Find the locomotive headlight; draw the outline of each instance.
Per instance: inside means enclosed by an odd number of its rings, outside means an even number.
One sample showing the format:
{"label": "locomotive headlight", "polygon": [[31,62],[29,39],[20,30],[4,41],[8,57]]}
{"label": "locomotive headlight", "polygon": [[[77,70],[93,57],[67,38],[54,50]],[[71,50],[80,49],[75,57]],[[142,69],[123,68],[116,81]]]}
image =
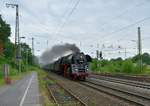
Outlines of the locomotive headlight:
{"label": "locomotive headlight", "polygon": [[76,68],[73,70],[78,71],[78,69]]}

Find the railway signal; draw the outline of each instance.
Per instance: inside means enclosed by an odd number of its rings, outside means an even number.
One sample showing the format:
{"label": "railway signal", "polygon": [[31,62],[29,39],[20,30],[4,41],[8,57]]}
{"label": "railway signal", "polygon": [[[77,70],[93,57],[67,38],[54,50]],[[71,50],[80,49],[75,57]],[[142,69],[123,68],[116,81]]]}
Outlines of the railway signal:
{"label": "railway signal", "polygon": [[99,53],[100,59],[103,59],[102,55],[102,51],[100,51],[100,55]]}

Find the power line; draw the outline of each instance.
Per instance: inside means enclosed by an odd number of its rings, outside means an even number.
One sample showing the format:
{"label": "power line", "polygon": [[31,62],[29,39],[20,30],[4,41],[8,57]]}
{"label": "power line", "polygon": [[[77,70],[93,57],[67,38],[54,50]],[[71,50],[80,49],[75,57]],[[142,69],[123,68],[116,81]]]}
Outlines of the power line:
{"label": "power line", "polygon": [[[109,19],[112,21],[108,21],[103,24],[102,23],[102,27],[103,27],[109,23],[109,24],[115,20],[115,19],[119,18],[130,10],[137,7],[141,6],[148,2],[150,2],[149,0],[145,1],[147,2],[143,2],[135,5],[130,8],[128,8],[124,11],[118,15],[113,17],[114,18]],[[103,30],[103,29],[102,28],[102,30]]]}
{"label": "power line", "polygon": [[[67,18],[67,15],[70,10],[67,8],[66,12],[65,10],[64,12],[62,16],[61,16],[63,20],[64,17],[64,20],[66,16]],[[57,32],[62,25],[62,23],[58,23],[60,24],[56,27],[56,32],[54,33],[58,33]],[[70,4],[71,6],[72,7],[74,3],[73,0],[72,0],[67,4],[69,5],[65,7],[68,7]]]}
{"label": "power line", "polygon": [[[49,32],[49,29],[46,24],[41,21],[35,14],[34,16],[32,12],[32,16],[30,13],[31,16],[35,17],[34,20],[36,20],[39,25],[40,23],[40,27],[39,30],[43,30],[43,29],[48,32]],[[30,20],[30,25],[32,23],[33,24],[35,23],[31,21]],[[20,4],[23,4],[19,1],[16,1]],[[25,7],[23,5],[20,7]],[[26,8],[23,9],[26,10]],[[29,13],[29,11],[26,12]],[[41,27],[42,27],[42,28],[41,29]]]}
{"label": "power line", "polygon": [[73,7],[68,15],[66,19],[66,21],[64,21],[64,24],[63,22],[59,29],[57,33],[56,31],[56,35],[58,33],[60,33],[60,32],[64,27],[67,22],[68,19],[69,21],[69,19],[79,4],[81,0],[78,0]]}
{"label": "power line", "polygon": [[106,33],[103,37],[102,35],[102,39],[104,37],[105,38],[119,32],[121,32],[121,31],[131,27],[138,24],[150,19],[150,17],[146,17],[146,18],[139,20],[133,23],[123,27],[117,30],[107,34]]}
{"label": "power line", "polygon": [[[126,36],[123,38],[121,38],[116,41],[121,41],[121,42],[129,40],[127,41],[131,40],[135,40],[130,38],[129,37],[125,39],[125,37],[128,37]],[[145,37],[141,39],[142,41],[149,40],[150,38],[150,37]],[[147,35],[147,34],[146,33],[146,35]]]}
{"label": "power line", "polygon": [[[70,10],[68,8],[67,11],[66,9],[61,17],[64,18],[65,18],[67,14]],[[71,4],[73,6],[74,3],[73,0],[70,0],[70,1],[66,7],[69,7]]]}
{"label": "power line", "polygon": [[[113,21],[108,21],[103,24],[102,27],[109,23],[109,24],[116,19],[121,17],[123,15],[130,10],[143,5],[147,3],[148,2],[150,2],[149,0],[146,0],[146,1],[135,5],[129,9],[127,9],[118,15],[114,17],[111,19]],[[116,31],[109,33],[112,34],[114,33],[121,32],[117,30],[117,32]],[[100,30],[105,30],[103,28]],[[118,29],[121,30],[123,29]],[[131,26],[132,26],[132,25],[131,24]],[[123,26],[123,28],[124,28],[124,27]],[[126,29],[126,28],[125,27],[125,29]]]}
{"label": "power line", "polygon": [[[46,27],[48,25],[44,24],[45,25],[47,25],[45,26],[43,26],[43,23],[37,18],[33,18],[36,19],[36,21],[42,26],[39,26],[43,28],[40,29],[43,30],[43,29],[49,32],[49,31],[48,27]],[[64,17],[67,12],[65,11],[63,16],[61,17]],[[73,0],[69,2],[69,4],[72,3]],[[34,15],[34,17],[35,17],[35,16]],[[57,29],[56,28],[56,30],[57,30]]]}

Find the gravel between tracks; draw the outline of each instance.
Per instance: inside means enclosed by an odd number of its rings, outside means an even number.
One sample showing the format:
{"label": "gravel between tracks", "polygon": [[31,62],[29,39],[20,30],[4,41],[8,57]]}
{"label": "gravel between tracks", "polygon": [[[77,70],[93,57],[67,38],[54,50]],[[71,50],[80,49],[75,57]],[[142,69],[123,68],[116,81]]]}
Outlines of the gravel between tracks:
{"label": "gravel between tracks", "polygon": [[148,97],[149,99],[150,95],[150,90],[136,87],[123,84],[113,82],[109,81],[101,80],[97,79],[93,79],[91,78],[93,81],[98,82],[101,84],[106,85],[108,85],[114,88],[116,88],[126,91],[131,92],[136,94],[141,95],[145,97]]}
{"label": "gravel between tracks", "polygon": [[114,97],[101,92],[95,90],[87,87],[78,83],[79,82],[72,81],[57,75],[52,73],[49,73],[49,76],[53,79],[57,81],[57,83],[58,83],[62,86],[69,90],[70,91],[78,97],[85,103],[89,106],[136,106],[130,103],[127,103],[127,102]]}
{"label": "gravel between tracks", "polygon": [[78,104],[80,106],[81,106],[77,100],[73,97],[71,96],[73,95],[71,95],[58,85],[56,84],[48,84],[48,88],[52,91],[51,92],[55,98],[55,99],[59,105],[65,105],[63,106],[67,105],[71,105],[76,106]]}

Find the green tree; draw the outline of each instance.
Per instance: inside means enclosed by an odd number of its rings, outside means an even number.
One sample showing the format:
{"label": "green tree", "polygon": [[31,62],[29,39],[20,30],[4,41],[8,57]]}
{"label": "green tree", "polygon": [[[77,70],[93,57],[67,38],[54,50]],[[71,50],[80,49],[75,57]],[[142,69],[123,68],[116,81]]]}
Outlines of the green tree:
{"label": "green tree", "polygon": [[2,18],[0,14],[0,41],[1,49],[0,47],[1,51],[1,54],[4,54],[7,58],[7,56],[10,57],[10,55],[14,54],[10,51],[12,51],[12,46],[9,39],[7,38],[10,36],[11,32],[10,25],[5,22]]}
{"label": "green tree", "polygon": [[21,43],[21,50],[22,58],[24,63],[27,62],[29,63],[27,64],[32,64],[32,57],[31,48],[29,47],[30,46],[25,43]]}
{"label": "green tree", "polygon": [[8,39],[9,40],[5,41],[5,42],[4,46],[5,44],[4,52],[4,56],[7,58],[13,58],[14,56],[14,44]]}
{"label": "green tree", "polygon": [[120,57],[119,57],[115,59],[111,59],[110,61],[120,61],[124,60]]}
{"label": "green tree", "polygon": [[[150,55],[147,53],[143,53],[142,56],[142,60],[144,64],[146,64],[150,65]],[[132,60],[134,62],[138,62],[139,58],[139,55],[137,55],[133,57]]]}
{"label": "green tree", "polygon": [[0,14],[0,41],[4,43],[7,39],[8,41],[8,37],[9,37],[11,33],[11,29],[9,24],[7,24],[2,18]]}
{"label": "green tree", "polygon": [[150,55],[148,53],[144,53],[142,56],[143,63],[150,65]]}

